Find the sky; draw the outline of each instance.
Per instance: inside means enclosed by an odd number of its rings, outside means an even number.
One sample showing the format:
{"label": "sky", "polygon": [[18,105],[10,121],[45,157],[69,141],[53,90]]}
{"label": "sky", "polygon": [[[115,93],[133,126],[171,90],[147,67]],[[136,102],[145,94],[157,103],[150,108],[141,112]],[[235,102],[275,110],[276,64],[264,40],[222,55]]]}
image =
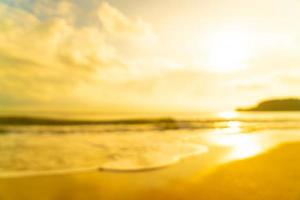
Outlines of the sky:
{"label": "sky", "polygon": [[187,111],[228,110],[237,107],[251,105],[263,99],[270,98],[298,96],[300,85],[300,44],[300,0],[220,0],[216,1],[198,0],[110,0],[106,1],[94,0],[0,0],[0,109],[62,110],[67,109],[94,110],[114,112],[157,111]]}

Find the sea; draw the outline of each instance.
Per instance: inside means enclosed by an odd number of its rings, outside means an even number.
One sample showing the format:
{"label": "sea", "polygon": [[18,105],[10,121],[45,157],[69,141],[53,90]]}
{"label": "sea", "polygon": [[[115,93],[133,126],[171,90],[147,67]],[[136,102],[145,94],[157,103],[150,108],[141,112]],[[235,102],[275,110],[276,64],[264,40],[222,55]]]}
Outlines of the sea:
{"label": "sea", "polygon": [[92,170],[125,171],[151,170],[169,166],[191,157],[209,155],[214,148],[221,147],[231,149],[224,160],[232,160],[243,159],[263,153],[273,147],[284,143],[300,141],[300,112],[237,112],[231,111],[227,112],[180,113],[172,114],[106,114],[94,112],[51,112],[1,113],[0,118],[0,177],[19,176],[27,176],[43,174],[50,174]]}

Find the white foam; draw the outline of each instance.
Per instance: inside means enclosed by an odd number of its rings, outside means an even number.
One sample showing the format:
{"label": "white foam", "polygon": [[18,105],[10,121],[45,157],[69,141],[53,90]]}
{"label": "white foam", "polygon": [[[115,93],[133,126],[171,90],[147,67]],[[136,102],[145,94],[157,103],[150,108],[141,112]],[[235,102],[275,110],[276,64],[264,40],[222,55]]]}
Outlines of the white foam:
{"label": "white foam", "polygon": [[196,133],[186,133],[175,131],[163,132],[149,132],[125,134],[120,133],[108,134],[25,134],[15,134],[1,135],[0,146],[0,177],[27,176],[38,175],[42,175],[92,170],[123,171],[141,171],[161,168],[175,163],[187,157],[202,154],[208,152],[208,148],[200,141],[196,141],[189,136]]}

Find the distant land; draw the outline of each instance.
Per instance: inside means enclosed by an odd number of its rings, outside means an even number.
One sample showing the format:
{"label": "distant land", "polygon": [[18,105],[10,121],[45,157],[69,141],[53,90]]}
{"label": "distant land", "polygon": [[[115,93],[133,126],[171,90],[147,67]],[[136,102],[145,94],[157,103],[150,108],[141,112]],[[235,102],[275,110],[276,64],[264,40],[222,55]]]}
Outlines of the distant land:
{"label": "distant land", "polygon": [[300,99],[296,98],[284,98],[280,99],[276,99],[266,100],[259,103],[255,106],[251,107],[239,108],[235,109],[238,111],[300,111]]}

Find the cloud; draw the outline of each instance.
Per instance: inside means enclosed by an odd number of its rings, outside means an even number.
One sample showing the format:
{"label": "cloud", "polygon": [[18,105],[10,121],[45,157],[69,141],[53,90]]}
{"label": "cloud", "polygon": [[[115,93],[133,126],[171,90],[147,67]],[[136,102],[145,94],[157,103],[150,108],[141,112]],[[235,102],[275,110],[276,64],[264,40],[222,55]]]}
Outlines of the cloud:
{"label": "cloud", "polygon": [[150,45],[157,42],[157,38],[152,29],[147,23],[142,20],[143,19],[137,18],[131,19],[125,15],[117,9],[106,2],[105,2],[103,3],[102,3],[98,10],[98,16],[100,20],[105,31],[106,31],[114,36],[119,38],[126,37],[130,39],[134,39],[137,40],[141,43],[145,44]]}
{"label": "cloud", "polygon": [[[73,9],[80,9],[74,4],[51,1],[39,1],[33,5],[32,13],[22,9],[0,4],[2,8],[0,22],[1,27],[0,32],[0,102],[3,107],[33,107],[40,106],[48,108],[56,107],[60,108],[81,106],[94,107],[109,105],[111,107],[127,107],[133,104],[141,108],[154,106],[161,107],[165,105],[176,107],[195,100],[199,98],[200,90],[205,85],[199,82],[205,78],[200,74],[183,70],[184,64],[173,59],[156,54],[155,46],[158,41],[157,36],[149,24],[139,18],[127,16],[119,10],[108,3],[103,3],[91,13],[96,12],[93,23],[83,24],[77,22],[84,20],[74,18]],[[184,84],[195,77],[198,87],[194,88]],[[177,99],[170,103],[170,98]]]}
{"label": "cloud", "polygon": [[[249,67],[239,71],[233,71],[225,74],[213,72],[206,66],[207,50],[205,46],[206,34],[210,35],[222,25],[227,23],[221,12],[219,17],[216,12],[199,12],[198,8],[193,11],[202,14],[187,21],[187,27],[178,22],[179,13],[169,13],[168,25],[159,19],[167,16],[162,10],[155,16],[142,12],[154,22],[159,31],[154,30],[150,24],[138,16],[122,12],[122,10],[107,2],[75,0],[14,0],[0,2],[0,107],[33,106],[40,105],[46,107],[78,107],[82,105],[110,107],[139,105],[151,109],[151,105],[162,108],[174,107],[172,108],[186,107],[203,109],[203,105],[209,109],[225,105],[230,106],[239,105],[244,102],[257,100],[272,95],[283,95],[296,94],[299,88],[297,78],[299,63],[299,29],[291,25],[271,25],[265,28],[257,24],[253,25],[256,49],[253,53],[253,58],[249,59]],[[293,23],[296,18],[286,17],[283,21]],[[224,9],[224,5],[229,3],[225,1],[219,5]],[[197,30],[187,28],[195,25]],[[207,25],[212,26],[217,28],[209,29]],[[257,9],[253,6],[251,13]],[[205,19],[205,25],[200,19]],[[273,20],[277,24],[278,20]]]}
{"label": "cloud", "polygon": [[[13,7],[0,2],[0,101],[2,101],[2,106],[8,106],[9,98],[12,105],[16,102],[12,99],[22,99],[33,104],[37,102],[50,104],[56,101],[60,102],[71,101],[76,102],[76,97],[82,95],[76,93],[81,84],[88,85],[91,89],[99,93],[104,90],[109,90],[111,89],[102,87],[104,79],[99,78],[94,74],[102,74],[112,81],[118,77],[133,77],[128,75],[132,72],[128,69],[133,67],[128,65],[131,61],[126,58],[126,51],[133,48],[139,48],[141,53],[144,49],[143,43],[152,44],[155,40],[155,35],[151,28],[147,23],[140,19],[131,19],[125,15],[116,8],[107,3],[103,3],[94,11],[98,13],[99,19],[96,15],[94,24],[78,24],[81,19],[74,18],[75,14],[72,14],[72,10],[81,9],[76,5],[71,3],[71,1],[37,1],[32,7],[32,13],[21,7]],[[126,44],[126,48],[122,47],[121,44]],[[113,73],[107,74],[110,70]],[[117,91],[110,91],[113,93]]]}

